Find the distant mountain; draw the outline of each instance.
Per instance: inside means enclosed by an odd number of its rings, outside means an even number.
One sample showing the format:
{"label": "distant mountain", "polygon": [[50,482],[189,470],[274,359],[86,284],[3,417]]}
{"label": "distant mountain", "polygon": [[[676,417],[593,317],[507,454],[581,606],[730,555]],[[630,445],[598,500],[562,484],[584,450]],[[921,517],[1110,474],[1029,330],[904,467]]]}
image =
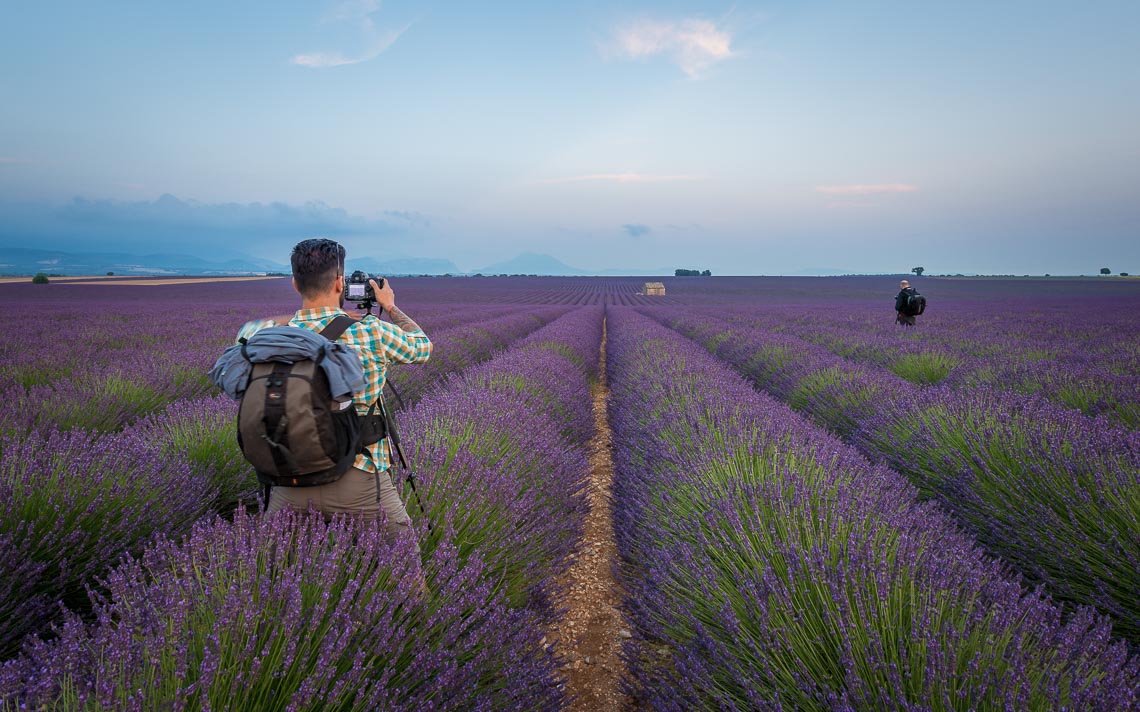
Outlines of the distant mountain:
{"label": "distant mountain", "polygon": [[463,273],[454,263],[447,259],[425,258],[398,258],[383,260],[371,257],[348,259],[346,263],[346,271],[360,270],[373,274],[397,276],[402,275],[429,275],[458,274]]}
{"label": "distant mountain", "polygon": [[254,257],[233,258],[221,261],[213,261],[189,255],[171,254],[152,254],[142,255],[113,252],[69,252],[21,248],[0,247],[0,274],[25,275],[41,272],[51,275],[100,275],[110,272],[123,275],[172,275],[183,274],[206,275],[246,275],[270,272],[290,272],[289,266]]}
{"label": "distant mountain", "polygon": [[496,263],[474,271],[486,275],[509,274],[530,274],[546,276],[582,276],[591,275],[590,271],[570,267],[559,260],[549,255],[532,253],[527,252],[507,261]]}

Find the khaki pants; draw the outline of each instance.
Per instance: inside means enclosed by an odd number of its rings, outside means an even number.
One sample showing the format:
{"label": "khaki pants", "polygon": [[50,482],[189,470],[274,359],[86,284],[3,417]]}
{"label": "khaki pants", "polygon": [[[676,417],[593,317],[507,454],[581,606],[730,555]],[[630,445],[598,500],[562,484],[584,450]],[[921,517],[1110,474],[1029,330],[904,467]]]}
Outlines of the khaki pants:
{"label": "khaki pants", "polygon": [[[382,472],[377,475],[352,467],[336,482],[309,487],[272,487],[266,514],[271,514],[287,507],[304,511],[311,506],[327,516],[339,513],[362,515],[366,520],[377,521],[382,510],[386,516],[386,528],[389,533],[395,535],[409,531],[411,520],[388,472]],[[377,494],[377,484],[379,484],[379,498]]]}

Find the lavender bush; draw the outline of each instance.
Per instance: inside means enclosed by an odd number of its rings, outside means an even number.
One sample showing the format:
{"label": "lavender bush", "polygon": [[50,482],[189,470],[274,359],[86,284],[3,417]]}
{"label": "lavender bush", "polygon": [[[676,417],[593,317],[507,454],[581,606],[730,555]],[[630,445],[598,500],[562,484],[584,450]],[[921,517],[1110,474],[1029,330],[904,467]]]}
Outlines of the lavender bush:
{"label": "lavender bush", "polygon": [[989,390],[961,391],[945,389],[928,393],[917,403],[896,406],[907,410],[904,419],[885,411],[868,420],[857,436],[866,449],[882,454],[891,465],[907,475],[920,487],[946,503],[988,547],[1060,597],[1094,605],[1115,617],[1119,633],[1140,641],[1140,435],[1138,431],[1120,429],[1044,400]]}
{"label": "lavender bush", "polygon": [[93,431],[108,432],[118,430],[134,420],[157,411],[177,400],[209,394],[213,389],[201,372],[191,365],[167,362],[154,363],[149,359],[135,356],[136,363],[122,363],[101,367],[89,366],[82,375],[74,374],[47,384],[28,387],[13,385],[0,392],[0,432],[17,433],[78,428]]}
{"label": "lavender bush", "polygon": [[[38,430],[81,428],[107,432],[127,427],[140,418],[158,412],[177,401],[212,395],[216,390],[204,375],[229,341],[216,335],[218,329],[208,328],[211,338],[196,337],[189,346],[171,346],[185,343],[181,336],[166,333],[170,326],[147,333],[138,325],[131,325],[131,341],[121,349],[93,351],[85,362],[81,354],[92,349],[90,343],[81,343],[76,353],[68,357],[64,371],[33,359],[12,373],[12,383],[0,379],[0,431],[17,433]],[[565,308],[539,307],[431,334],[436,345],[429,363],[393,369],[392,380],[408,402],[416,400],[422,392],[446,374],[480,361],[565,312]],[[143,348],[139,342],[148,334],[156,341]],[[228,339],[237,331],[235,326]]]}
{"label": "lavender bush", "polygon": [[415,496],[404,490],[412,517],[423,516],[436,526],[422,540],[426,552],[445,539],[439,522],[448,522],[462,557],[478,551],[514,606],[528,606],[549,617],[555,575],[565,569],[569,555],[580,538],[585,510],[586,456],[580,444],[592,430],[588,380],[594,371],[601,333],[601,310],[580,308],[542,328],[513,349],[448,380],[400,418],[411,460],[420,474],[417,488],[427,514],[418,513]]}
{"label": "lavender bush", "polygon": [[243,456],[236,440],[237,403],[225,395],[218,395],[212,398],[176,401],[160,413],[148,417],[136,424],[133,430],[141,440],[154,443],[166,457],[187,462],[196,476],[207,480],[214,495],[210,508],[213,512],[226,513],[243,504],[250,505],[255,504],[260,493],[260,486],[253,468]]}
{"label": "lavender bush", "polygon": [[567,312],[565,308],[543,307],[514,313],[481,321],[473,321],[439,332],[427,332],[434,343],[431,359],[423,364],[400,366],[390,369],[389,377],[406,404],[412,404],[449,374],[455,373],[489,358],[497,351],[510,345]]}
{"label": "lavender bush", "polygon": [[[835,297],[840,279],[813,295],[816,302],[734,305],[729,298],[717,309],[705,308],[689,312],[718,319],[744,330],[798,338],[819,346],[851,362],[881,367],[920,386],[947,383],[990,386],[1025,393],[1036,393],[1090,415],[1104,415],[1135,429],[1140,420],[1140,349],[1135,345],[1137,294],[1126,285],[1053,284],[1044,290],[1040,284],[975,283],[930,282],[928,286],[949,292],[936,298],[938,306],[920,319],[920,329],[900,329],[893,324],[893,313],[882,298],[869,302],[865,298]],[[833,296],[830,303],[818,303],[824,294]]]}
{"label": "lavender bush", "polygon": [[739,377],[692,344],[628,310],[610,310],[610,364],[617,473],[615,511],[629,608],[638,630],[627,652],[637,683],[635,691],[653,709],[900,709],[982,709],[1009,706],[1019,709],[1133,709],[1140,693],[1140,668],[1122,643],[1110,641],[1108,621],[1083,608],[1067,622],[1047,599],[1025,589],[967,539],[937,509],[918,503],[915,492],[897,473],[867,463],[853,450],[747,386]]}
{"label": "lavender bush", "polygon": [[[588,383],[600,339],[601,311],[580,309],[536,333],[517,348],[475,368],[401,415],[404,436],[421,476],[419,493],[429,508],[430,533],[419,527],[428,597],[409,599],[406,592],[420,590],[410,542],[401,542],[398,556],[380,552],[380,528],[363,533],[288,515],[286,525],[272,518],[261,529],[238,508],[232,526],[221,520],[201,524],[185,543],[160,542],[140,560],[117,568],[95,592],[96,622],[71,614],[53,641],[27,640],[22,656],[6,665],[0,683],[0,697],[13,705],[26,703],[72,709],[213,707],[387,709],[548,709],[563,705],[561,681],[553,675],[558,660],[540,645],[550,613],[555,580],[580,536],[584,509],[585,455],[569,436],[588,432],[580,420],[589,420]],[[206,401],[172,409],[141,424],[139,430],[208,468],[217,464],[222,447],[192,445],[211,438],[224,418],[224,402]],[[204,431],[193,430],[197,419],[207,420]]]}
{"label": "lavender bush", "polygon": [[[0,668],[0,695],[7,703],[70,710],[297,709],[391,710],[549,709],[562,703],[553,660],[538,644],[538,633],[525,612],[508,610],[481,571],[477,556],[460,568],[454,550],[440,546],[422,573],[410,539],[388,540],[382,529],[345,517],[326,523],[318,516],[287,512],[262,520],[238,510],[232,523],[221,519],[200,523],[181,545],[164,539],[108,574],[106,595],[96,598],[97,621],[89,626],[71,615],[55,641],[30,643],[24,656]],[[504,661],[510,661],[510,676],[503,674]]]}
{"label": "lavender bush", "polygon": [[23,634],[44,629],[58,616],[60,603],[76,606],[85,602],[84,586],[127,553],[136,552],[157,533],[178,534],[204,513],[215,495],[204,478],[196,477],[187,464],[131,434],[96,436],[77,429],[66,433],[30,434],[20,438],[9,436],[0,439],[0,561],[4,595],[0,600],[0,657],[14,652]]}
{"label": "lavender bush", "polygon": [[[762,386],[852,440],[872,459],[883,459],[954,513],[980,541],[1034,581],[1046,584],[1053,595],[1084,605],[1092,604],[1115,618],[1118,633],[1140,641],[1140,578],[1140,454],[1135,431],[1125,431],[1104,420],[1092,419],[1047,401],[986,389],[961,390],[950,386],[921,390],[883,370],[852,363],[804,341],[738,326],[717,333],[714,351]],[[662,317],[685,333],[708,343],[718,324],[704,319],[695,327],[684,316]]]}

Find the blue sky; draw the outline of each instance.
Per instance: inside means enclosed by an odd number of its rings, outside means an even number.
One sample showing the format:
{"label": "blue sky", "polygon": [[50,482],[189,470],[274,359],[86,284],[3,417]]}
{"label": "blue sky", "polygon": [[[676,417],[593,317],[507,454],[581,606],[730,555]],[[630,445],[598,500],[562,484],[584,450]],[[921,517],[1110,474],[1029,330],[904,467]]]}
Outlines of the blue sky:
{"label": "blue sky", "polygon": [[698,266],[722,274],[798,273],[815,268],[891,273],[922,264],[931,272],[1093,273],[1100,267],[1140,271],[1140,2],[783,2],[719,4],[706,2],[449,3],[354,0],[347,2],[54,2],[6,4],[0,20],[0,245],[246,254],[284,261],[294,241],[318,234],[336,235],[356,254],[447,258],[468,270],[534,250],[583,268]]}

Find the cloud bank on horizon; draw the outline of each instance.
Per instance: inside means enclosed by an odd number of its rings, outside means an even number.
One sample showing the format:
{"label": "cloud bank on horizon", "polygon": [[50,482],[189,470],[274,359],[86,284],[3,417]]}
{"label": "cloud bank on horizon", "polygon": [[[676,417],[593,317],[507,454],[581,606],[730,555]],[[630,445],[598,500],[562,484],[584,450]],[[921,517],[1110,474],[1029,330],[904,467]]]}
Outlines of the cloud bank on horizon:
{"label": "cloud bank on horizon", "polygon": [[0,245],[25,247],[31,244],[81,252],[85,250],[183,253],[203,257],[250,255],[273,258],[280,262],[294,243],[309,236],[322,235],[350,243],[395,238],[431,224],[426,217],[409,211],[385,211],[380,219],[368,219],[316,201],[297,206],[282,203],[212,204],[181,200],[171,195],[164,195],[153,201],[125,202],[76,198],[56,207],[39,204],[0,204]]}
{"label": "cloud bank on horizon", "polygon": [[1088,7],[1016,0],[980,19],[976,7],[887,2],[874,12],[847,4],[648,2],[449,4],[428,0],[349,0],[240,5],[212,0],[189,6],[154,6],[135,0],[99,7],[65,0],[26,7],[13,19],[0,59],[7,68],[5,110],[0,112],[0,243],[133,249],[180,244],[188,253],[234,250],[269,258],[297,239],[323,234],[389,253],[446,258],[462,265],[492,264],[531,250],[589,269],[660,266],[661,254],[685,263],[697,257],[716,273],[794,273],[812,264],[841,271],[905,271],[922,262],[933,272],[1080,273],[1108,263],[1140,273],[1140,76],[1129,68],[1140,65],[1140,4],[1112,1]]}

